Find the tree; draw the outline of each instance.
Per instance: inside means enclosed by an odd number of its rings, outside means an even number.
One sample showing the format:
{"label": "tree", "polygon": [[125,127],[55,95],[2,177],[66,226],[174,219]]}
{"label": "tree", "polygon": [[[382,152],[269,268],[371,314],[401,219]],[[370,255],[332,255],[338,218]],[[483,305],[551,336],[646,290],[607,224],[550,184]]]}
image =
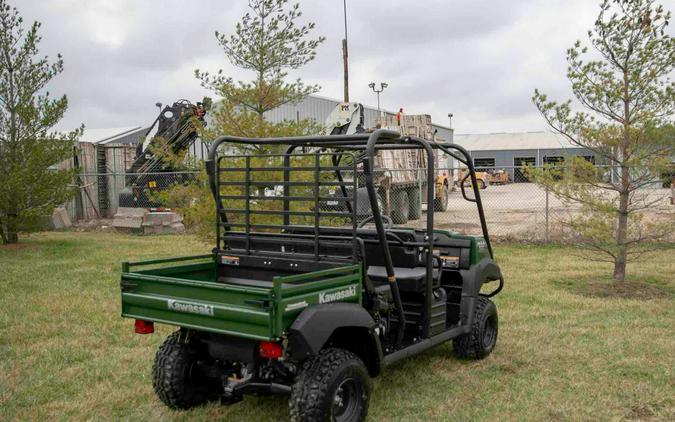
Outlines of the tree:
{"label": "tree", "polygon": [[66,95],[53,99],[45,89],[49,81],[63,71],[63,62],[60,55],[51,64],[47,57],[38,57],[38,48],[41,38],[38,34],[40,23],[35,21],[26,31],[17,9],[10,7],[5,0],[0,0],[0,236],[3,243],[18,243],[18,231],[31,229],[45,216],[50,215],[55,207],[64,202],[72,192],[68,186],[73,180],[73,171],[49,169],[72,155],[74,142],[81,133],[82,128],[66,134],[61,134],[50,130],[63,116],[68,106]]}
{"label": "tree", "polygon": [[[314,59],[316,47],[323,41],[323,37],[307,40],[309,34],[315,26],[313,22],[299,27],[297,22],[301,15],[298,4],[288,7],[288,0],[249,0],[250,12],[245,14],[232,35],[226,35],[216,32],[216,39],[223,48],[226,56],[233,65],[254,73],[255,77],[251,82],[235,81],[220,69],[215,76],[196,69],[195,74],[205,88],[213,90],[224,99],[211,110],[209,125],[202,132],[202,139],[209,140],[223,134],[246,137],[272,137],[317,134],[322,127],[309,118],[273,123],[265,120],[264,113],[285,104],[299,101],[319,89],[316,85],[306,86],[299,79],[293,82],[285,82],[287,69],[297,69]],[[158,195],[158,201],[175,209],[182,214],[187,228],[205,238],[212,239],[215,234],[212,193],[208,187],[206,174],[202,170],[195,184],[174,186]],[[256,146],[251,149],[244,146],[233,146],[241,153],[265,154],[279,151],[271,147]],[[254,162],[259,162],[258,166],[269,165],[266,157],[256,157]],[[229,174],[221,177],[239,177]]]}
{"label": "tree", "polygon": [[613,277],[615,281],[625,281],[627,261],[648,250],[673,232],[673,219],[667,217],[663,222],[645,218],[644,212],[661,200],[648,195],[643,188],[657,181],[673,154],[673,138],[665,142],[658,133],[670,122],[675,111],[675,84],[668,78],[675,67],[675,39],[665,32],[671,15],[652,0],[603,0],[593,30],[587,31],[592,51],[578,41],[567,52],[568,69],[567,76],[571,83],[574,97],[583,111],[574,111],[572,100],[561,103],[548,100],[546,95],[536,90],[532,100],[549,125],[572,143],[593,152],[597,162],[609,166],[609,177],[584,160],[573,160],[563,174],[545,170],[538,179],[560,197],[581,204],[581,212],[570,219],[568,223],[580,245],[594,249],[614,264]]}
{"label": "tree", "polygon": [[213,90],[224,98],[222,105],[212,112],[214,123],[206,135],[226,133],[230,135],[247,136],[277,136],[312,133],[317,127],[312,121],[304,120],[274,124],[265,121],[264,113],[287,103],[297,102],[320,89],[315,85],[306,86],[299,78],[293,82],[285,82],[288,69],[297,69],[314,59],[318,45],[324,41],[324,37],[307,39],[315,24],[311,22],[301,26],[297,23],[301,15],[298,4],[288,7],[288,0],[249,0],[249,11],[236,26],[234,34],[227,35],[216,32],[216,39],[223,49],[228,60],[235,66],[252,72],[256,75],[252,82],[235,81],[220,69],[215,76],[196,69],[195,74],[204,87]]}
{"label": "tree", "polygon": [[[202,132],[202,138],[210,140],[214,139],[218,136],[225,134],[233,136],[250,137],[274,137],[308,135],[315,135],[320,132],[323,126],[312,119],[307,118],[273,123],[263,119],[261,123],[258,114],[244,109],[230,100],[224,98],[210,114],[210,123]],[[255,146],[252,150],[245,146],[239,146],[238,150],[243,153],[266,153],[275,152],[273,148],[261,146]]]}

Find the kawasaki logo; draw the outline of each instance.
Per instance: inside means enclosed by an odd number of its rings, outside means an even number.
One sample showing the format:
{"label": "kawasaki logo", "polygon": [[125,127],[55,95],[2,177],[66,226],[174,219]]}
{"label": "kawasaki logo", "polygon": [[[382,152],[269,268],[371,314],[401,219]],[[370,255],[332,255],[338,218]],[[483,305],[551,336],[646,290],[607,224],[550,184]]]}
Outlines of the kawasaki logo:
{"label": "kawasaki logo", "polygon": [[330,293],[322,292],[319,295],[319,303],[325,303],[337,301],[356,296],[357,294],[356,287],[354,285],[350,286],[350,287]]}
{"label": "kawasaki logo", "polygon": [[180,312],[197,314],[209,316],[214,316],[214,307],[211,305],[193,303],[185,302],[181,302],[174,300],[167,300],[167,306],[169,310]]}

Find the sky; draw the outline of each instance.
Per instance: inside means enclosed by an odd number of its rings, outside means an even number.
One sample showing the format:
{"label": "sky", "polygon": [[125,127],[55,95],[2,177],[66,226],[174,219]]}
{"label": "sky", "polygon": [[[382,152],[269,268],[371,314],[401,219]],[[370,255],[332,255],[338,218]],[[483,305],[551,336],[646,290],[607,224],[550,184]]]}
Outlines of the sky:
{"label": "sky", "polygon": [[[350,99],[369,105],[376,105],[376,96],[368,86],[369,82],[386,82],[388,86],[381,95],[382,108],[393,110],[403,107],[407,114],[430,114],[435,124],[448,125],[448,112],[454,115],[452,125],[457,133],[490,133],[546,130],[546,126],[531,100],[534,89],[538,88],[553,98],[564,100],[571,95],[566,77],[565,51],[578,39],[585,40],[599,10],[599,0],[406,0],[347,0],[347,12],[350,67]],[[197,101],[213,93],[201,87],[193,70],[223,71],[237,80],[251,79],[251,75],[230,64],[216,41],[214,31],[230,34],[236,23],[247,10],[247,0],[202,0],[193,2],[166,0],[10,0],[27,22],[42,22],[40,54],[54,58],[58,52],[63,55],[64,69],[48,86],[51,95],[67,94],[70,108],[56,129],[67,130],[83,124],[88,128],[148,126],[156,116],[155,102],[170,103],[181,98]],[[320,96],[342,99],[343,87],[341,40],[344,35],[343,0],[300,0],[301,22],[316,22],[314,36],[325,35],[326,41],[318,47],[316,59],[301,69],[290,72],[289,78],[301,78],[305,83],[321,85]],[[667,9],[675,10],[675,0],[660,0]]]}

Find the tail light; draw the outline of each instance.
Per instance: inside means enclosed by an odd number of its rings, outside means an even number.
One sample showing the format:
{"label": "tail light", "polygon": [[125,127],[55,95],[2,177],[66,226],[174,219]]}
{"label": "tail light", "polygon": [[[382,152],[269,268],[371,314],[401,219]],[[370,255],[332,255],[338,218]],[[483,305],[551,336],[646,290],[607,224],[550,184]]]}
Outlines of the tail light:
{"label": "tail light", "polygon": [[150,321],[141,320],[137,319],[136,321],[135,319],[135,333],[140,334],[149,334],[154,333],[154,323]]}
{"label": "tail light", "polygon": [[262,341],[259,346],[259,354],[262,358],[269,359],[277,359],[281,357],[283,353],[283,348],[281,344],[276,342]]}

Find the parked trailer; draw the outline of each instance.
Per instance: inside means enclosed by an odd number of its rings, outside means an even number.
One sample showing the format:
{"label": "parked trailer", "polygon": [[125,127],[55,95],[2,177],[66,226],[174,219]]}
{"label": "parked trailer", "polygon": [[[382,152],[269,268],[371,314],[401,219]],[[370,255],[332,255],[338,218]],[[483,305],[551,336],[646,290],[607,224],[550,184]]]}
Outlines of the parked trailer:
{"label": "parked trailer", "polygon": [[[452,189],[452,175],[446,170],[436,170],[433,182],[435,186],[433,198],[428,198],[426,186],[428,180],[425,176],[427,167],[427,159],[420,150],[401,149],[379,150],[375,157],[375,167],[374,176],[378,197],[384,212],[389,215],[395,224],[404,224],[411,220],[420,220],[425,203],[427,210],[447,211],[449,194]],[[437,137],[431,121],[431,116],[426,114],[417,115],[383,116],[378,123],[378,129],[385,129],[397,132],[404,136],[415,136],[433,143],[444,143],[446,140]],[[372,131],[363,128],[363,106],[358,103],[340,103],[326,120],[325,135],[351,134]],[[434,149],[434,168],[438,169],[444,166],[446,155]],[[329,201],[322,206],[331,208],[340,207],[337,201]],[[331,195],[346,196],[347,192],[332,191]],[[370,210],[363,210],[365,216]]]}

